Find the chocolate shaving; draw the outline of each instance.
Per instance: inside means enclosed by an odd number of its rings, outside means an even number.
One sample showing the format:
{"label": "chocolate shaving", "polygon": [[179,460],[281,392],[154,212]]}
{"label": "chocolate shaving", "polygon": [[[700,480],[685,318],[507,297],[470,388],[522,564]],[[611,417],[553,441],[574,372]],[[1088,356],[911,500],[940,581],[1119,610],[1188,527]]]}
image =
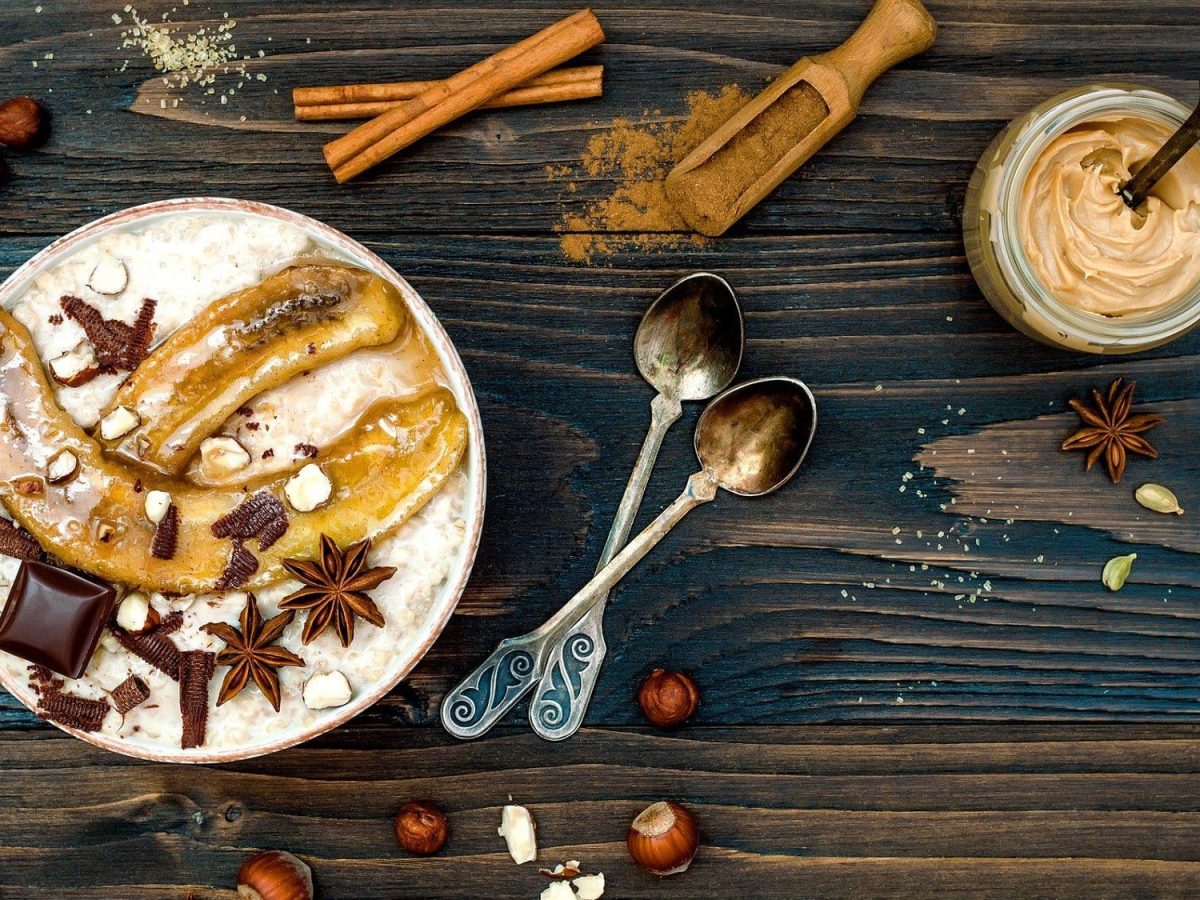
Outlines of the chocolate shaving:
{"label": "chocolate shaving", "polygon": [[150,695],[149,687],[143,680],[131,674],[128,678],[110,692],[115,710],[123,716],[146,700]]}
{"label": "chocolate shaving", "polygon": [[294,452],[301,457],[314,458],[319,454],[319,448],[314,445],[307,443],[299,443],[294,446]]}
{"label": "chocolate shaving", "polygon": [[6,519],[0,518],[0,554],[23,560],[43,560],[45,555],[42,549],[33,536],[20,526]]}
{"label": "chocolate shaving", "polygon": [[277,541],[288,529],[286,511],[282,503],[268,491],[260,491],[240,503],[234,510],[215,521],[210,528],[215,537],[243,540],[255,537],[259,538],[259,551],[265,550]]}
{"label": "chocolate shaving", "polygon": [[184,616],[182,611],[176,610],[162,618],[159,624],[154,630],[158,634],[165,635],[173,633],[179,630],[183,623]]}
{"label": "chocolate shaving", "polygon": [[165,560],[171,559],[175,556],[178,536],[179,516],[177,507],[172,503],[161,521],[156,524],[151,546],[151,555],[155,558]]}
{"label": "chocolate shaving", "polygon": [[109,374],[119,371],[132,371],[147,357],[154,330],[153,317],[157,302],[148,298],[144,299],[133,324],[104,318],[100,311],[80,298],[70,295],[65,295],[59,299],[64,312],[81,326],[93,347],[100,371]]}
{"label": "chocolate shaving", "polygon": [[116,626],[109,625],[114,636],[124,648],[173,679],[178,680],[181,654],[174,642],[159,630],[155,630],[142,634],[134,634]]}
{"label": "chocolate shaving", "polygon": [[57,326],[62,325],[64,320],[62,315],[58,314],[53,314],[48,317],[48,321],[50,325]]}
{"label": "chocolate shaving", "polygon": [[250,551],[246,550],[239,539],[235,539],[230,558],[222,575],[214,586],[215,590],[220,591],[233,590],[242,586],[258,569],[258,560]]}
{"label": "chocolate shaving", "polygon": [[55,690],[42,693],[37,708],[37,714],[41,717],[71,728],[86,732],[94,732],[99,730],[110,707],[106,700],[93,700]]}
{"label": "chocolate shaving", "polygon": [[209,684],[214,668],[214,654],[206,651],[190,650],[181,653],[179,662],[180,700],[180,710],[183,723],[181,748],[188,749],[202,746],[205,741],[209,702]]}

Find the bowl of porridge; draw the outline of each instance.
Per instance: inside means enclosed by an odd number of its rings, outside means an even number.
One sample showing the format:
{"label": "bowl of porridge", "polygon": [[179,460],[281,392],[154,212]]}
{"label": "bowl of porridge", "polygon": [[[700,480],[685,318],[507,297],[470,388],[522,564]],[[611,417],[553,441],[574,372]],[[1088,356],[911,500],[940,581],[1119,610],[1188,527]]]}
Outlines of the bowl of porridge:
{"label": "bowl of porridge", "polygon": [[150,203],[105,217],[50,244],[0,287],[0,683],[30,709],[77,737],[126,755],[161,761],[212,763],[248,758],[292,746],[338,726],[382,698],[407,675],[437,639],[465,588],[478,545],[484,511],[485,455],[478,407],[461,359],[430,308],[402,277],[363,245],[306,216],[264,204],[213,197]]}

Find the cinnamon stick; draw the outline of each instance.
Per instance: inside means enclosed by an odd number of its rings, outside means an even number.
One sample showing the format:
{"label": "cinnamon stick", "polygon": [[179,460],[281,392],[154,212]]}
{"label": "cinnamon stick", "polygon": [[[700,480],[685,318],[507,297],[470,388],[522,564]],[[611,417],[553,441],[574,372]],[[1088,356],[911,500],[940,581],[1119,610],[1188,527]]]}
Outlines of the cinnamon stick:
{"label": "cinnamon stick", "polygon": [[[431,88],[442,85],[443,81],[429,80],[294,88],[293,93],[296,120],[305,121],[325,121],[374,117],[420,95]],[[484,104],[480,108],[499,108],[552,103],[594,98],[602,95],[603,65],[555,69],[530,79]]]}
{"label": "cinnamon stick", "polygon": [[497,53],[425,91],[417,97],[385,112],[325,146],[324,155],[337,181],[343,183],[359,175],[435,130],[514,88],[530,78],[542,74],[602,42],[605,34],[591,9],[585,9],[552,25],[532,36]]}

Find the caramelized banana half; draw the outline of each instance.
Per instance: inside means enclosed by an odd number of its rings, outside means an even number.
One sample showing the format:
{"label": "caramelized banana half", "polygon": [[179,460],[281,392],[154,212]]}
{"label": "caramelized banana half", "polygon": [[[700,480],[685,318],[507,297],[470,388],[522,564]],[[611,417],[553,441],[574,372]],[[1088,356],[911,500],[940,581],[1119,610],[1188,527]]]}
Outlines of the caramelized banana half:
{"label": "caramelized banana half", "polygon": [[[214,537],[210,526],[252,494],[264,490],[278,498],[288,510],[289,529],[264,552],[251,540],[246,547],[258,557],[260,567],[245,588],[260,587],[285,577],[280,560],[289,557],[313,558],[323,532],[342,546],[392,530],[421,508],[453,474],[468,444],[468,426],[451,393],[440,387],[409,401],[384,400],[371,407],[349,434],[314,459],[334,484],[334,495],[326,506],[304,514],[287,507],[283,492],[288,473],[266,476],[238,488],[202,488],[180,479],[142,471],[110,456],[58,406],[27,331],[6,312],[0,310],[0,402],[5,403],[0,423],[0,503],[48,550],[66,563],[112,581],[148,590],[185,593],[210,592],[221,577],[232,548],[231,541]],[[168,491],[180,517],[175,557],[166,561],[150,555],[154,528],[144,513],[145,490]],[[74,454],[78,465],[69,480],[51,484],[46,477],[50,462],[66,450]]]}
{"label": "caramelized banana half", "polygon": [[118,391],[105,414],[122,405],[136,414],[141,423],[133,431],[107,444],[108,448],[168,475],[180,473],[204,439],[216,431],[230,415],[252,397],[301,373],[342,357],[355,349],[389,343],[409,325],[408,313],[398,288],[367,271],[340,265],[300,265],[286,269],[256,286],[218,300],[155,349]]}

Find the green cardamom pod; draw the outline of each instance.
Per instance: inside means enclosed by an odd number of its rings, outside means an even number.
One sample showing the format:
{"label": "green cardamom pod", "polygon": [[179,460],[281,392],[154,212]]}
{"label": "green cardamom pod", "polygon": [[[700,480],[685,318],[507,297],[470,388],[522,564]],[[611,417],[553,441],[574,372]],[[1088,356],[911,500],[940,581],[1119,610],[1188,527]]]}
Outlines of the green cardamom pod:
{"label": "green cardamom pod", "polygon": [[1183,515],[1184,511],[1180,506],[1174,493],[1162,485],[1147,483],[1138,488],[1135,493],[1135,498],[1139,504],[1146,508],[1159,513]]}
{"label": "green cardamom pod", "polygon": [[1131,554],[1115,557],[1109,560],[1104,567],[1102,574],[1102,583],[1110,590],[1115,592],[1123,587],[1131,571],[1133,563],[1137,556],[1136,552]]}

